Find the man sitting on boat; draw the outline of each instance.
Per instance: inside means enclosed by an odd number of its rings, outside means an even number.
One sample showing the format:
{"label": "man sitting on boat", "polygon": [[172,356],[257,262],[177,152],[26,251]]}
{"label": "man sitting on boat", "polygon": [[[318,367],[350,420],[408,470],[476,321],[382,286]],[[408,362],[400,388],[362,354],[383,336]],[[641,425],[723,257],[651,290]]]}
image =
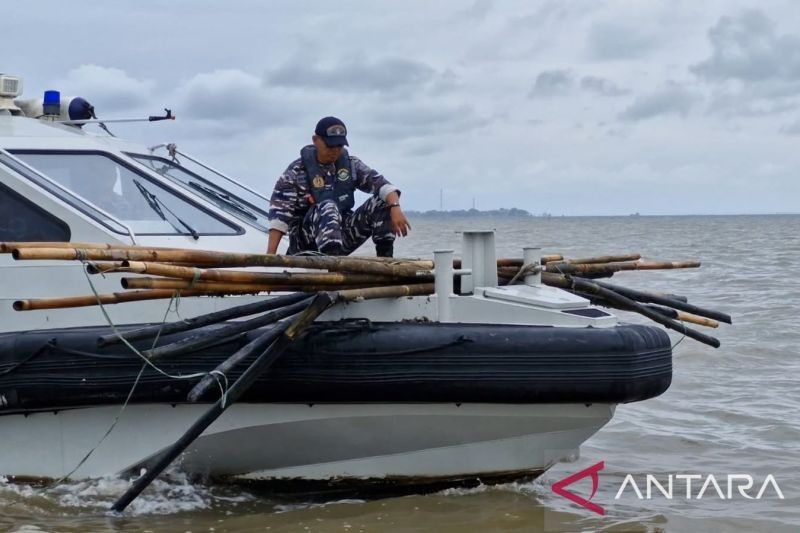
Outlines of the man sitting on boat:
{"label": "man sitting on boat", "polygon": [[[267,253],[276,254],[282,236],[288,232],[290,239],[288,255],[314,250],[327,255],[349,255],[372,236],[377,256],[392,257],[395,236],[407,236],[410,225],[399,203],[400,191],[378,172],[347,152],[346,126],[336,117],[325,117],[318,122],[312,139],[313,145],[305,146],[301,151],[301,157],[292,162],[279,178],[273,191],[269,213],[270,227]],[[373,195],[353,211],[355,188]]]}

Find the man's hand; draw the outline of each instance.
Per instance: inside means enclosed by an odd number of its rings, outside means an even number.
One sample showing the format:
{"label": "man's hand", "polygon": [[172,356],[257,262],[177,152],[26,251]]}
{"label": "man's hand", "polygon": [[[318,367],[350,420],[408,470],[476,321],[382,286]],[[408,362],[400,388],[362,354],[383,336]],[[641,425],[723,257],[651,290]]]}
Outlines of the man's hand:
{"label": "man's hand", "polygon": [[390,213],[392,229],[393,233],[397,236],[407,236],[407,235],[411,229],[411,227],[407,219],[400,206],[390,207]]}

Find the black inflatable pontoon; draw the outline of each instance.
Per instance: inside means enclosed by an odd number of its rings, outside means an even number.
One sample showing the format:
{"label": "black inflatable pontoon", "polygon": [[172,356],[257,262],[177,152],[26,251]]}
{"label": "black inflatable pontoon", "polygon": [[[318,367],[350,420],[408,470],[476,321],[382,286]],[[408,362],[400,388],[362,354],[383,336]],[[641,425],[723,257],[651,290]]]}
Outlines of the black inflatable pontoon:
{"label": "black inflatable pontoon", "polygon": [[[384,323],[355,320],[316,324],[290,348],[242,399],[247,402],[291,402],[314,403],[347,402],[557,403],[619,403],[644,400],[659,395],[670,386],[672,370],[669,336],[656,326],[623,324],[607,328],[540,327],[490,324]],[[123,403],[142,365],[142,360],[123,344],[101,349],[97,347],[97,338],[110,332],[109,328],[86,327],[11,333],[0,337],[0,414]],[[210,371],[260,332],[255,331],[191,354],[158,361],[158,365],[171,374],[187,374]],[[185,403],[187,394],[197,380],[173,380],[147,367],[131,398],[133,403]],[[178,340],[181,334],[160,338],[160,345]],[[228,376],[231,383],[246,366],[246,362]],[[205,399],[215,401],[220,391],[213,389]],[[135,343],[141,349],[151,348],[152,341]]]}

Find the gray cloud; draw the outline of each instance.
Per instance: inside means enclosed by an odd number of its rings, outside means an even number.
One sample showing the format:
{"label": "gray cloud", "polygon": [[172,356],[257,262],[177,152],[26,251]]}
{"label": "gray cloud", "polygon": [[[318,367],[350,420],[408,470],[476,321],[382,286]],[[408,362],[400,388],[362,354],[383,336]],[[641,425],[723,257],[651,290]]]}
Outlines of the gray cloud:
{"label": "gray cloud", "polygon": [[690,70],[699,76],[711,81],[737,80],[748,81],[786,80],[800,80],[800,38],[793,35],[778,35],[773,22],[758,10],[748,10],[735,17],[722,17],[707,33],[712,46],[711,57],[692,66]]}
{"label": "gray cloud", "polygon": [[294,88],[339,89],[362,92],[367,91],[389,92],[415,86],[424,86],[437,80],[439,75],[435,69],[423,62],[400,58],[385,58],[380,60],[371,61],[354,59],[347,59],[326,67],[310,64],[306,61],[292,61],[266,73],[265,81],[267,85]]}
{"label": "gray cloud", "polygon": [[562,24],[566,20],[574,21],[579,19],[598,7],[591,4],[581,4],[566,2],[559,0],[547,0],[543,2],[525,2],[525,7],[537,6],[536,10],[532,13],[513,16],[509,18],[508,31],[529,31],[532,29],[541,29],[551,25]]}
{"label": "gray cloud", "polygon": [[492,3],[491,0],[475,0],[471,7],[457,13],[457,15],[466,19],[481,20],[485,19],[492,7]]}
{"label": "gray cloud", "polygon": [[610,60],[635,58],[652,49],[656,43],[652,37],[644,33],[639,29],[628,25],[624,25],[617,22],[594,23],[590,28],[586,45],[589,57],[598,60]]}
{"label": "gray cloud", "polygon": [[95,106],[98,116],[108,118],[108,112],[130,111],[149,103],[155,84],[153,80],[142,80],[131,77],[123,69],[105,67],[93,64],[85,64],[75,68],[71,69],[64,78],[54,81],[53,86],[58,87],[65,96],[83,96]]}
{"label": "gray cloud", "polygon": [[675,114],[686,116],[694,104],[701,99],[700,94],[688,90],[675,83],[670,83],[663,88],[650,94],[639,97],[619,115],[620,119],[627,121],[640,121],[662,115]]}
{"label": "gray cloud", "polygon": [[[782,114],[796,109],[800,106],[797,96],[800,84],[792,84],[792,87],[783,87],[780,91],[774,92],[767,87],[743,87],[731,88],[726,86],[712,92],[708,109],[709,113],[722,115],[726,117],[737,117],[756,118]],[[787,95],[785,89],[791,89]]]}
{"label": "gray cloud", "polygon": [[259,77],[239,70],[229,69],[197,74],[175,89],[176,114],[193,121],[206,133],[235,132],[243,124],[250,126],[268,123],[271,126],[285,124],[293,117],[297,117],[299,111],[293,103],[284,99],[277,100],[269,91],[265,90]]}
{"label": "gray cloud", "polygon": [[780,132],[785,135],[792,136],[800,136],[800,119],[792,123],[787,124],[780,128]]}
{"label": "gray cloud", "polygon": [[621,88],[610,80],[601,77],[591,76],[584,76],[581,80],[580,85],[583,90],[593,92],[603,96],[607,96],[611,97],[622,96],[630,93],[629,90]]}
{"label": "gray cloud", "polygon": [[582,76],[578,84],[575,76],[571,71],[564,69],[555,69],[540,72],[537,76],[534,85],[528,95],[531,98],[542,97],[547,98],[557,96],[567,96],[574,88],[578,87],[582,90],[602,96],[610,97],[623,96],[631,92],[620,87],[612,81],[605,78],[594,76]]}
{"label": "gray cloud", "polygon": [[446,134],[457,134],[462,135],[478,128],[487,126],[491,121],[479,115],[472,106],[465,104],[455,105],[438,102],[436,103],[410,103],[398,104],[391,107],[382,106],[369,115],[373,118],[372,125],[367,128],[369,134],[382,139],[400,140]]}
{"label": "gray cloud", "polygon": [[[482,207],[510,207],[526,194],[553,214],[629,213],[633,204],[642,213],[796,211],[800,192],[795,174],[800,124],[800,78],[793,69],[800,19],[791,0],[733,2],[758,8],[768,23],[745,21],[731,2],[523,1],[449,0],[389,6],[376,2],[254,2],[97,2],[92,10],[65,10],[59,0],[38,0],[36,10],[11,9],[3,37],[16,44],[6,58],[4,71],[25,76],[26,98],[51,88],[88,98],[104,118],[148,115],[166,107],[174,108],[178,121],[111,127],[116,134],[150,144],[168,140],[268,193],[277,176],[308,140],[320,115],[340,115],[351,128],[354,152],[398,182],[409,208],[426,210],[438,206],[438,195],[430,195],[432,175],[445,190],[463,191],[463,203],[448,202],[448,207],[468,207],[474,194]],[[559,179],[593,184],[598,190],[615,190],[601,202],[567,193],[542,198],[545,182]],[[563,85],[549,84],[559,98],[528,99],[538,73],[556,69],[565,71]],[[701,175],[707,188],[694,187],[690,205],[681,201],[673,178],[694,184]],[[142,38],[156,11],[163,20],[178,20],[170,29]],[[769,188],[759,170],[766,160],[785,170],[769,175]],[[336,35],[334,47],[319,41],[320,35]],[[751,178],[731,188],[733,173]],[[486,179],[492,169],[502,169],[502,179]],[[669,89],[669,79],[681,81],[684,90]],[[627,88],[629,96],[610,96]]]}
{"label": "gray cloud", "polygon": [[537,76],[533,87],[529,93],[529,97],[549,97],[562,95],[573,87],[573,75],[567,70],[549,70],[540,72]]}
{"label": "gray cloud", "polygon": [[690,67],[690,71],[714,86],[708,112],[729,117],[758,117],[779,114],[796,109],[800,103],[800,38],[790,35],[781,35],[777,33],[775,24],[759,10],[749,10],[732,17],[721,17],[715,25],[708,30],[708,38],[712,47],[712,53],[707,59]]}

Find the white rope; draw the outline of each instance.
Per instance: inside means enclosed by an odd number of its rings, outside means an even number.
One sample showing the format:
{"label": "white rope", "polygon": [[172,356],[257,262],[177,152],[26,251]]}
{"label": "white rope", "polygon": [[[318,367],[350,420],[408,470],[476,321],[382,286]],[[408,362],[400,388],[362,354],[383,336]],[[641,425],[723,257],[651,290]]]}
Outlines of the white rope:
{"label": "white rope", "polygon": [[[101,311],[108,324],[117,338],[139,357],[148,365],[161,374],[172,379],[194,379],[205,376],[207,372],[198,373],[186,375],[172,375],[159,368],[149,358],[144,355],[127,340],[119,331],[113,322],[100,299],[99,293],[91,280],[87,270],[84,267],[84,273],[92,291],[96,297]],[[173,296],[168,307],[168,311],[174,297]]]}
{"label": "white rope", "polygon": [[127,396],[125,401],[116,416],[114,420],[102,437],[98,441],[86,454],[72,470],[49,485],[51,487],[56,485],[66,480],[80,468],[90,457],[94,452],[104,441],[111,433],[119,421],[128,404],[139,381],[147,365],[143,364]]}
{"label": "white rope", "polygon": [[[224,407],[227,399],[228,385],[228,377],[223,373],[216,370],[206,373],[199,373],[174,376],[162,370],[133,346],[120,334],[101,301],[97,290],[92,282],[84,263],[84,273],[91,289],[97,299],[100,308],[105,318],[115,335],[138,356],[142,359],[143,363],[125,400],[110,426],[103,435],[70,472],[50,484],[49,487],[62,483],[83,466],[95,451],[111,433],[116,426],[129,403],[145,369],[148,365],[163,375],[173,379],[193,379],[207,375],[211,375],[219,386],[221,392],[222,406]],[[173,295],[169,302],[162,321],[162,328],[166,321],[174,301],[176,305],[175,313],[178,313],[179,292],[177,298]],[[160,338],[160,329],[153,342],[153,349]]]}
{"label": "white rope", "polygon": [[515,275],[508,283],[508,285],[513,285],[518,279],[524,275],[533,274],[537,274],[542,271],[542,267],[535,263],[528,263],[523,265],[520,269]]}

